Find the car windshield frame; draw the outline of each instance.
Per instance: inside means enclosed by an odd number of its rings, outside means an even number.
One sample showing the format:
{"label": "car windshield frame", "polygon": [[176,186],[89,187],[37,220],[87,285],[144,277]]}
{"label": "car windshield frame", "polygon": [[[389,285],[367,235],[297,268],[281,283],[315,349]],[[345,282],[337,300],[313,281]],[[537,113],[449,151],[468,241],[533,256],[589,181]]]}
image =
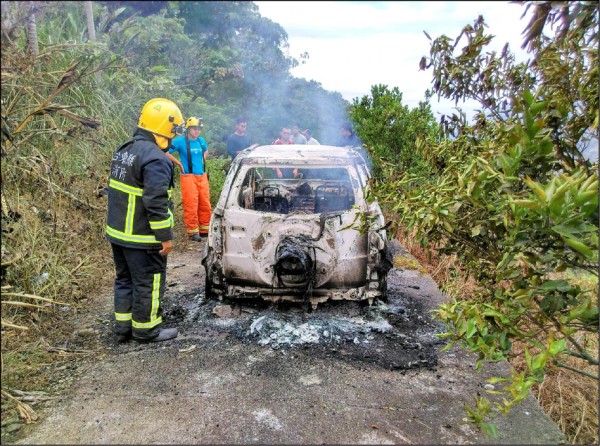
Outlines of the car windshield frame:
{"label": "car windshield frame", "polygon": [[[255,212],[271,212],[279,214],[319,214],[325,212],[345,212],[357,207],[361,209],[366,208],[362,186],[361,176],[353,164],[333,165],[300,163],[296,164],[272,162],[274,163],[244,163],[239,165],[232,183],[232,189],[228,195],[225,204],[225,208],[232,208]],[[284,169],[293,170],[295,165],[308,174],[306,178],[277,178],[275,169]],[[331,172],[338,169],[328,178],[319,178],[318,170]],[[269,177],[252,177],[252,173],[267,172]],[[259,200],[264,206],[254,206]],[[287,199],[287,204],[283,203]]]}

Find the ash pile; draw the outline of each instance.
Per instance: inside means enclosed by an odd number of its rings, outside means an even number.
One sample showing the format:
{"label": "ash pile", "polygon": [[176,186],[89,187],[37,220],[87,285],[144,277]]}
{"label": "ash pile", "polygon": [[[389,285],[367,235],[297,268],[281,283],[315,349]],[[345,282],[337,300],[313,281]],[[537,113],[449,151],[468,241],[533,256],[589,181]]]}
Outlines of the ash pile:
{"label": "ash pile", "polygon": [[299,320],[283,320],[267,315],[256,317],[250,325],[248,334],[262,346],[268,345],[275,349],[288,346],[301,346],[307,344],[314,344],[352,342],[356,344],[367,344],[374,339],[373,332],[380,333],[388,333],[393,331],[392,325],[385,319],[381,318],[374,321],[367,321],[363,318],[332,317],[328,318],[316,317],[306,322]]}

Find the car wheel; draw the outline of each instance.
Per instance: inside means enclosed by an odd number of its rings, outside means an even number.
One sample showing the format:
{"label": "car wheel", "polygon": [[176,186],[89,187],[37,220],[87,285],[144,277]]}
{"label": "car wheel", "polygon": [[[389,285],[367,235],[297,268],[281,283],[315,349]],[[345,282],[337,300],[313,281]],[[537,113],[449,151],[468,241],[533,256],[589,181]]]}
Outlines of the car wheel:
{"label": "car wheel", "polygon": [[205,295],[207,299],[215,299],[216,297],[213,290],[211,280],[208,275],[207,275],[205,279]]}
{"label": "car wheel", "polygon": [[382,294],[379,298],[382,302],[387,302],[388,298],[387,293],[387,278],[385,275],[380,279],[379,284],[379,288]]}
{"label": "car wheel", "polygon": [[213,283],[213,274],[215,274],[213,270],[214,255],[213,251],[209,249],[208,254],[203,261],[205,269],[205,295],[207,299],[217,299],[219,297],[215,291]]}

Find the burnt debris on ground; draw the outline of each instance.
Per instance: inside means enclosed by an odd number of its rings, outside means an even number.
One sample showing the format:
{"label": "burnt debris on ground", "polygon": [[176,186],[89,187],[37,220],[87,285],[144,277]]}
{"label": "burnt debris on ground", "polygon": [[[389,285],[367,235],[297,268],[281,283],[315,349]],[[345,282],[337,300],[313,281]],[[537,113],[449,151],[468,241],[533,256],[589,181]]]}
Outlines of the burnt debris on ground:
{"label": "burnt debris on ground", "polygon": [[[310,306],[286,302],[274,303],[256,299],[225,301],[206,300],[202,285],[191,290],[167,292],[164,304],[165,327],[179,326],[180,337],[171,342],[189,342],[192,338],[197,343],[209,342],[216,335],[227,337],[232,342],[253,343],[268,349],[278,350],[285,355],[288,350],[300,351],[317,356],[334,356],[347,362],[359,362],[402,372],[408,369],[419,368],[435,369],[437,365],[437,354],[443,342],[434,335],[442,330],[417,300],[395,287],[389,287],[387,302],[377,300],[370,307],[366,302],[344,301],[331,301],[320,304],[316,310],[311,311]],[[116,346],[117,351],[132,351],[149,347],[132,342],[124,345],[116,345],[109,329],[105,326],[105,342]]]}

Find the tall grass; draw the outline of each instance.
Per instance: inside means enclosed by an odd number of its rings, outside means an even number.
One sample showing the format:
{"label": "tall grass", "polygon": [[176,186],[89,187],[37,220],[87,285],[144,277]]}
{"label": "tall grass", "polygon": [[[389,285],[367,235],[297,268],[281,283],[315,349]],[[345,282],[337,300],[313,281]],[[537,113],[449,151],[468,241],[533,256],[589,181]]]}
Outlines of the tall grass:
{"label": "tall grass", "polygon": [[[112,154],[115,148],[128,137],[135,125],[133,106],[114,96],[109,89],[96,85],[94,77],[84,75],[92,66],[87,64],[86,45],[75,45],[54,52],[50,46],[43,47],[48,53],[43,62],[35,64],[17,44],[7,49],[3,40],[2,63],[2,161],[1,165],[2,241],[1,251],[2,269],[2,335],[1,339],[2,421],[16,417],[19,406],[12,397],[13,392],[43,390],[50,384],[49,366],[66,360],[49,349],[56,340],[68,338],[72,316],[101,293],[112,276],[109,246],[104,237],[106,199],[102,192],[106,186]],[[71,83],[62,88],[68,68],[79,62]],[[85,120],[88,124],[72,118],[72,113]]]}

